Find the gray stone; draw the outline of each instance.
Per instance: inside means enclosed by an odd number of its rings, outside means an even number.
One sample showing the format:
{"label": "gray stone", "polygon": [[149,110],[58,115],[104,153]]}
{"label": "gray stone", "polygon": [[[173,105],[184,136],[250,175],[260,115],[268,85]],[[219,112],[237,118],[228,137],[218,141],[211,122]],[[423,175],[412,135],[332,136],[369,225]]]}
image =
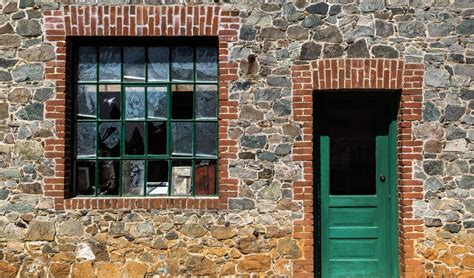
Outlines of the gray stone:
{"label": "gray stone", "polygon": [[34,183],[21,183],[19,184],[19,188],[23,193],[32,194],[41,194],[43,193],[43,189],[42,188],[41,183],[37,182],[32,182]]}
{"label": "gray stone", "polygon": [[2,205],[0,205],[0,211],[11,212],[24,213],[33,212],[39,200],[39,196],[35,195],[17,194],[18,195],[14,195],[10,202],[6,204]]}
{"label": "gray stone", "polygon": [[35,45],[31,47],[19,52],[19,57],[28,61],[32,62],[36,61],[41,62],[52,60],[55,58],[55,53],[54,48],[52,45],[43,43],[44,44]]}
{"label": "gray stone", "polygon": [[344,52],[344,48],[339,44],[325,44],[324,46],[323,53],[323,57],[326,58],[338,58],[343,56]]}
{"label": "gray stone", "polygon": [[262,4],[260,8],[264,11],[267,12],[273,12],[280,11],[280,7],[276,4],[270,3],[266,3]]}
{"label": "gray stone", "polygon": [[279,99],[281,100],[276,100],[273,104],[273,110],[277,116],[287,116],[291,114],[291,101],[286,99]]}
{"label": "gray stone", "polygon": [[251,152],[240,152],[238,155],[240,160],[241,159],[253,159],[251,160],[255,159],[255,154]]}
{"label": "gray stone", "polygon": [[429,175],[442,175],[443,173],[444,165],[443,167],[443,162],[438,160],[427,160],[423,162],[423,168],[425,172]]}
{"label": "gray stone", "polygon": [[300,57],[298,57],[302,60],[314,60],[318,59],[321,53],[321,49],[322,49],[321,45],[317,44],[314,42],[307,42],[303,44],[301,48]]}
{"label": "gray stone", "polygon": [[466,65],[461,64],[458,64],[454,65],[454,74],[457,75],[461,75],[468,76],[472,78],[474,78],[474,64],[464,64]]}
{"label": "gray stone", "polygon": [[10,168],[4,169],[6,168],[0,168],[0,178],[7,179],[15,179],[20,177],[20,174],[19,169],[15,168]]}
{"label": "gray stone", "polygon": [[296,40],[304,40],[308,38],[308,30],[305,28],[301,26],[297,25],[292,25],[287,28],[287,34],[288,38]]}
{"label": "gray stone", "polygon": [[472,90],[471,90],[467,88],[461,88],[460,94],[460,98],[464,100],[474,100],[474,89]]}
{"label": "gray stone", "polygon": [[394,33],[394,29],[393,24],[387,22],[382,20],[376,20],[375,23],[375,35],[380,37],[387,38],[393,35]]}
{"label": "gray stone", "polygon": [[349,58],[369,58],[370,56],[365,39],[361,39],[359,40],[358,40],[349,46],[347,50],[347,54]]}
{"label": "gray stone", "polygon": [[273,176],[273,171],[270,169],[263,169],[263,170],[258,172],[258,178],[259,180],[266,179],[271,179]]}
{"label": "gray stone", "polygon": [[452,162],[451,162],[446,165],[446,174],[449,176],[455,176],[470,172],[469,171],[469,166],[467,162],[463,160],[456,160]]}
{"label": "gray stone", "polygon": [[329,26],[324,28],[316,30],[315,31],[313,38],[313,40],[318,41],[316,42],[322,41],[327,42],[338,43],[342,42],[342,35],[338,28],[334,26]]}
{"label": "gray stone", "polygon": [[329,15],[332,16],[336,15],[340,13],[341,13],[341,5],[331,5],[330,9],[329,10]]}
{"label": "gray stone", "polygon": [[449,85],[450,76],[448,72],[445,69],[432,67],[428,67],[426,71],[424,80],[426,85],[428,86],[435,87],[448,87]]}
{"label": "gray stone", "polygon": [[455,53],[448,53],[447,60],[447,61],[459,63],[464,63],[465,61],[465,56],[463,54]]}
{"label": "gray stone", "polygon": [[463,175],[459,181],[458,182],[458,187],[462,189],[473,189],[474,187],[474,176],[472,175]]}
{"label": "gray stone", "polygon": [[291,145],[289,144],[280,144],[276,147],[275,151],[275,154],[279,156],[283,156],[291,153]]}
{"label": "gray stone", "polygon": [[401,21],[403,22],[399,22],[399,30],[400,36],[409,38],[413,38],[426,37],[425,31],[425,27],[423,23],[424,22],[416,21]]}
{"label": "gray stone", "polygon": [[442,228],[445,230],[451,233],[457,233],[461,230],[462,226],[458,224],[452,223],[447,223],[449,224],[444,224],[446,225]]}
{"label": "gray stone", "polygon": [[266,145],[267,141],[267,137],[264,135],[245,135],[240,138],[240,143],[242,147],[251,148],[256,148],[260,149],[264,147]]}
{"label": "gray stone", "polygon": [[376,45],[372,47],[371,51],[375,58],[388,58],[392,59],[399,58],[399,54],[397,50],[394,48],[390,46],[380,45]]}
{"label": "gray stone", "polygon": [[270,86],[281,87],[291,87],[291,83],[292,85],[290,78],[289,78],[285,76],[268,76],[267,80],[267,84]]}
{"label": "gray stone", "polygon": [[360,25],[357,25],[349,32],[345,34],[345,39],[349,42],[356,40],[363,37],[370,37],[370,38],[374,36],[374,30],[372,27]]}
{"label": "gray stone", "polygon": [[315,14],[311,14],[307,16],[306,16],[302,23],[302,26],[308,28],[313,28],[322,25],[323,23],[320,16]]}
{"label": "gray stone", "polygon": [[42,102],[47,100],[51,98],[54,94],[54,89],[52,88],[40,88],[36,90],[34,95],[33,98],[34,100]]}
{"label": "gray stone", "polygon": [[29,223],[29,225],[28,230],[26,234],[25,239],[31,241],[53,241],[56,233],[55,226],[53,221],[40,221],[34,220]]}
{"label": "gray stone", "polygon": [[16,20],[24,18],[26,16],[25,12],[20,10],[20,11],[17,12],[12,15],[11,18],[14,20]]}
{"label": "gray stone", "polygon": [[259,38],[265,39],[272,39],[276,40],[281,39],[285,39],[286,37],[286,33],[278,28],[272,27],[268,27],[262,29],[259,35]]}
{"label": "gray stone", "polygon": [[40,142],[32,140],[18,140],[16,143],[14,151],[19,158],[23,160],[36,160],[40,159],[43,155],[44,151],[42,144]]}
{"label": "gray stone", "polygon": [[474,34],[474,19],[470,18],[472,19],[464,19],[456,28],[457,33],[464,35],[470,35]]}
{"label": "gray stone", "polygon": [[271,16],[264,13],[257,12],[253,12],[247,19],[245,23],[247,25],[251,26],[266,27],[270,27],[272,23],[272,19]]}
{"label": "gray stone", "polygon": [[7,119],[9,117],[9,113],[8,108],[9,107],[8,103],[0,103],[0,120]]}
{"label": "gray stone", "polygon": [[21,43],[21,39],[18,35],[12,34],[0,34],[0,48],[14,48],[19,47]]}
{"label": "gray stone", "polygon": [[448,141],[445,146],[444,149],[445,152],[466,152],[468,149],[467,143],[465,139],[456,139],[454,140]]}
{"label": "gray stone", "polygon": [[149,222],[135,222],[133,223],[127,223],[125,227],[126,227],[126,231],[132,236],[136,238],[146,237],[150,237],[154,235],[155,231],[154,226],[153,228],[153,223]]}
{"label": "gray stone", "polygon": [[240,31],[239,39],[244,40],[249,40],[247,41],[255,40],[256,38],[256,30],[254,27],[246,25],[243,25]]}
{"label": "gray stone", "polygon": [[464,199],[464,204],[466,208],[467,211],[471,213],[474,213],[474,199],[466,199],[465,201]]}
{"label": "gray stone", "polygon": [[266,151],[261,152],[257,153],[257,158],[261,159],[261,160],[273,162],[274,161],[278,158],[277,157],[274,153]]}
{"label": "gray stone", "polygon": [[370,12],[379,10],[383,10],[385,7],[385,5],[384,0],[361,0],[360,3],[360,7],[361,11],[366,12]]}
{"label": "gray stone", "polygon": [[463,222],[464,228],[468,229],[473,228],[474,228],[474,221],[472,220],[468,220],[470,221],[465,221]]}
{"label": "gray stone", "polygon": [[323,2],[320,2],[306,7],[305,11],[311,14],[316,14],[325,15],[328,11],[329,7],[327,3]]}
{"label": "gray stone", "polygon": [[42,103],[33,103],[21,108],[17,113],[16,115],[18,119],[23,120],[31,121],[36,120],[43,120],[44,112],[44,104]]}
{"label": "gray stone", "polygon": [[248,105],[244,105],[241,110],[240,115],[240,119],[245,120],[254,121],[258,121],[263,120],[264,117],[264,113],[261,111],[256,109],[252,106]]}
{"label": "gray stone", "polygon": [[244,179],[257,179],[258,177],[256,170],[239,167],[230,167],[229,170],[229,176],[232,177]]}
{"label": "gray stone", "polygon": [[423,220],[425,220],[425,226],[428,227],[438,227],[442,226],[442,222],[441,219],[437,218],[427,217]]}
{"label": "gray stone", "polygon": [[12,73],[14,81],[16,82],[33,81],[38,80],[42,80],[43,78],[44,69],[43,64],[39,63],[33,63],[31,64],[26,64],[13,69]]}
{"label": "gray stone", "polygon": [[464,138],[467,136],[466,131],[461,128],[455,126],[451,126],[446,129],[446,139],[448,140],[452,140]]}
{"label": "gray stone", "polygon": [[453,28],[452,24],[446,23],[431,23],[433,24],[428,24],[428,35],[431,37],[444,37],[448,36]]}
{"label": "gray stone", "polygon": [[9,71],[0,69],[0,81],[11,81],[12,79],[12,77]]}
{"label": "gray stone", "polygon": [[449,121],[457,121],[461,118],[465,111],[465,108],[460,106],[451,105],[447,105],[445,109],[445,111],[444,115],[446,120]]}
{"label": "gray stone", "polygon": [[40,10],[32,9],[28,9],[30,10],[26,10],[27,15],[29,19],[38,19],[42,18],[42,14]]}
{"label": "gray stone", "polygon": [[207,229],[205,229],[202,225],[198,224],[186,224],[181,228],[181,232],[186,236],[193,238],[198,238],[203,236],[207,233]]}
{"label": "gray stone", "polygon": [[25,8],[32,7],[35,5],[35,0],[20,0],[19,3],[19,8],[21,9]]}
{"label": "gray stone", "polygon": [[35,20],[22,19],[17,22],[16,31],[17,34],[28,37],[38,36],[42,34],[42,30],[41,25],[39,21]]}
{"label": "gray stone", "polygon": [[18,130],[18,139],[29,139],[27,138],[31,137],[32,133],[30,129],[26,127],[20,127]]}
{"label": "gray stone", "polygon": [[286,29],[288,26],[289,25],[288,21],[285,20],[280,18],[277,18],[273,20],[273,25],[278,28],[282,30],[286,30]]}
{"label": "gray stone", "polygon": [[231,199],[229,199],[229,209],[242,210],[247,210],[254,209],[255,207],[255,202],[249,199],[244,199],[238,198],[240,199],[233,198]]}
{"label": "gray stone", "polygon": [[5,5],[2,11],[3,14],[9,14],[18,11],[17,2],[18,1],[7,1],[6,0]]}
{"label": "gray stone", "polygon": [[179,238],[177,233],[174,231],[170,231],[165,234],[165,238],[169,240],[174,240]]}
{"label": "gray stone", "polygon": [[83,235],[84,233],[84,226],[77,220],[73,219],[69,219],[60,224],[58,230],[58,234],[64,236],[79,237]]}
{"label": "gray stone", "polygon": [[16,59],[0,58],[0,67],[5,68],[9,68],[17,64],[18,60]]}
{"label": "gray stone", "polygon": [[28,103],[31,97],[31,93],[29,89],[27,88],[15,88],[9,93],[8,98],[8,100],[13,103],[25,104]]}
{"label": "gray stone", "polygon": [[11,191],[6,189],[0,189],[0,200],[6,200],[8,197]]}
{"label": "gray stone", "polygon": [[444,189],[445,187],[442,181],[439,179],[435,177],[430,177],[424,181],[424,189],[426,190],[430,190],[437,191],[441,189]]}
{"label": "gray stone", "polygon": [[109,232],[108,230],[109,234],[110,234],[114,236],[120,236],[124,235],[126,231],[125,230],[125,223],[123,222],[112,222],[111,224],[110,222]]}
{"label": "gray stone", "polygon": [[424,106],[423,115],[423,119],[425,122],[438,121],[441,115],[441,114],[437,106],[436,106],[431,102],[426,102]]}

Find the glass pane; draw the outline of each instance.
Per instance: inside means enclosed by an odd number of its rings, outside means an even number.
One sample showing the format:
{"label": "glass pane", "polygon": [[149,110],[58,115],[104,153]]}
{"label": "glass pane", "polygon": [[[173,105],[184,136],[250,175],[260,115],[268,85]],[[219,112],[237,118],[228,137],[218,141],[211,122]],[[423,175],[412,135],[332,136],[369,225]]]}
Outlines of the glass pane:
{"label": "glass pane", "polygon": [[213,85],[196,85],[196,119],[207,118],[216,118],[217,114],[217,96],[218,98],[217,90],[217,86]]}
{"label": "glass pane", "polygon": [[78,56],[78,81],[97,81],[97,51],[96,47],[79,47]]}
{"label": "glass pane", "polygon": [[99,175],[99,195],[119,195],[119,181],[120,177],[119,173],[120,165],[120,160],[101,160],[98,165]]}
{"label": "glass pane", "polygon": [[144,119],[145,115],[145,89],[142,87],[127,87],[125,90],[125,119]]}
{"label": "glass pane", "polygon": [[193,81],[193,47],[172,47],[172,77],[173,81]]}
{"label": "glass pane", "polygon": [[165,87],[149,87],[148,90],[147,94],[148,106],[148,118],[161,119],[166,119],[167,117],[166,101],[167,93],[167,88]]}
{"label": "glass pane", "polygon": [[143,195],[144,191],[145,164],[144,160],[123,160],[123,184],[124,186],[123,191],[125,195]]}
{"label": "glass pane", "polygon": [[96,127],[96,122],[78,122],[77,125],[77,131],[76,135],[77,143],[77,156],[96,156],[96,134],[97,136]]}
{"label": "glass pane", "polygon": [[148,68],[148,81],[169,81],[169,47],[148,47],[148,61],[149,59]]}
{"label": "glass pane", "polygon": [[168,195],[168,161],[155,161],[151,160],[153,161],[148,161],[147,181],[147,195]]}
{"label": "glass pane", "polygon": [[148,125],[148,154],[166,154],[167,152],[167,143],[166,145],[167,139],[167,130],[166,123],[164,122],[149,122]]}
{"label": "glass pane", "polygon": [[76,186],[78,195],[95,195],[95,168],[96,162],[92,161],[78,160],[76,163]]}
{"label": "glass pane", "polygon": [[131,155],[144,155],[144,124],[135,122],[129,122],[125,124],[126,139],[125,146],[125,153]]}
{"label": "glass pane", "polygon": [[99,156],[104,157],[120,157],[120,122],[104,122],[99,124]]}
{"label": "glass pane", "polygon": [[196,79],[199,81],[217,81],[217,67],[218,63],[217,54],[217,48],[213,47],[196,47]]}
{"label": "glass pane", "polygon": [[120,106],[120,92],[100,92],[99,95],[99,110],[100,118],[103,119],[120,119],[121,114],[120,116],[121,111]]}
{"label": "glass pane", "polygon": [[172,106],[171,110],[173,119],[193,119],[193,85],[186,84],[180,85],[176,84],[172,86]]}
{"label": "glass pane", "polygon": [[195,170],[194,177],[195,175],[195,195],[215,195],[216,174],[217,170],[216,160],[200,160],[196,161]]}
{"label": "glass pane", "polygon": [[124,63],[123,67],[124,73],[124,81],[139,82],[145,82],[145,47],[124,47]]}
{"label": "glass pane", "polygon": [[191,182],[192,180],[192,162],[187,160],[181,160],[177,161],[173,161],[172,166],[172,195],[190,195],[192,192]]}
{"label": "glass pane", "polygon": [[172,132],[171,136],[172,140],[172,155],[181,156],[192,155],[192,128],[193,126],[191,122],[172,122],[171,125]]}
{"label": "glass pane", "polygon": [[121,47],[99,47],[99,81],[121,81]]}
{"label": "glass pane", "polygon": [[96,85],[79,85],[77,92],[77,112],[78,118],[96,118],[96,106],[97,102]]}
{"label": "glass pane", "polygon": [[196,130],[195,128],[196,136],[195,140],[196,148],[196,155],[217,155],[217,123],[211,122],[196,122]]}

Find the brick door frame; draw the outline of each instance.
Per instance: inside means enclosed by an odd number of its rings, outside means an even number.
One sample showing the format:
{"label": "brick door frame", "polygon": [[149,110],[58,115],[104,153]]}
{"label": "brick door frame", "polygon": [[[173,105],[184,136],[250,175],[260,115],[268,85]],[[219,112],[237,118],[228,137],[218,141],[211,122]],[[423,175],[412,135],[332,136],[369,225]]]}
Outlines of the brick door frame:
{"label": "brick door frame", "polygon": [[413,127],[422,117],[423,83],[424,65],[417,63],[406,63],[402,60],[386,59],[322,59],[314,61],[299,61],[292,65],[293,119],[301,128],[302,132],[301,136],[302,140],[294,143],[293,148],[294,160],[302,163],[304,175],[303,179],[294,182],[294,197],[303,203],[304,219],[295,222],[293,237],[297,239],[302,239],[304,244],[304,258],[296,261],[294,270],[296,274],[303,276],[314,273],[315,265],[315,237],[314,204],[318,204],[320,200],[314,200],[313,129],[313,95],[319,91],[344,90],[352,89],[400,91],[401,95],[397,119],[397,173],[398,241],[399,275],[410,277],[423,277],[425,269],[423,260],[415,255],[415,247],[417,240],[424,238],[424,221],[420,219],[415,219],[413,213],[413,205],[414,201],[423,199],[423,180],[414,177],[414,165],[422,160],[422,141],[415,138],[413,134]]}

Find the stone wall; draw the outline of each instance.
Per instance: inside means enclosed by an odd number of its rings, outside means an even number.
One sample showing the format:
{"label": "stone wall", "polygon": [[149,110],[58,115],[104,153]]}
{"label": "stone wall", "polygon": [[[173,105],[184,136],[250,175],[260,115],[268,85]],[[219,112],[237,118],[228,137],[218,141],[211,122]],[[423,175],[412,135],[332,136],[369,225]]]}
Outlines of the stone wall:
{"label": "stone wall", "polygon": [[[235,157],[230,156],[226,168],[229,178],[237,181],[237,196],[228,199],[228,209],[55,209],[54,199],[43,194],[51,189],[45,180],[54,179],[68,170],[45,153],[65,151],[60,149],[48,149],[47,140],[55,140],[64,129],[65,123],[50,119],[48,107],[58,101],[57,84],[44,77],[62,72],[48,72],[51,65],[60,71],[66,66],[57,62],[63,47],[49,42],[43,32],[59,22],[45,21],[45,16],[62,12],[65,6],[59,3],[22,0],[1,4],[0,12],[0,276],[39,276],[43,275],[85,277],[89,274],[140,277],[147,271],[165,275],[223,275],[254,273],[294,276],[313,272],[312,230],[303,230],[297,223],[305,223],[303,205],[318,202],[311,200],[312,191],[301,193],[295,182],[313,173],[311,169],[298,159],[293,147],[302,140],[304,126],[294,120],[292,82],[292,66],[303,61],[345,58],[384,58],[424,64],[423,106],[421,119],[412,130],[413,139],[422,141],[422,157],[414,157],[411,165],[415,178],[423,179],[423,197],[404,199],[414,210],[400,212],[401,221],[423,221],[423,234],[412,240],[416,259],[423,262],[423,270],[427,275],[464,276],[474,275],[474,144],[474,80],[474,10],[467,0],[402,0],[368,1],[336,0],[311,3],[305,1],[270,3],[218,3],[221,11],[233,11],[232,16],[238,18],[238,39],[228,43],[228,63],[238,63],[238,80],[229,80],[228,100],[237,103],[236,116],[228,121],[228,138],[237,142]],[[409,260],[400,262],[402,273],[413,274],[415,270]],[[251,67],[248,61],[249,55],[255,55],[256,60]],[[307,201],[296,198],[301,195],[308,196]],[[417,232],[404,229],[401,233]]]}

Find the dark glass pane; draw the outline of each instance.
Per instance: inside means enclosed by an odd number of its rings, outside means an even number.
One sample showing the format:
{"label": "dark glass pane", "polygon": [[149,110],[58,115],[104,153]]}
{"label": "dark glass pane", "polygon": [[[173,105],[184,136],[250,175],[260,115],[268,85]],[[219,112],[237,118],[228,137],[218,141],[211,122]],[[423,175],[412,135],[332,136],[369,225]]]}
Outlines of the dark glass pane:
{"label": "dark glass pane", "polygon": [[167,130],[166,123],[164,122],[149,122],[148,125],[148,154],[166,154],[167,152],[167,143],[166,145],[167,139]]}
{"label": "dark glass pane", "polygon": [[145,47],[124,47],[124,63],[123,67],[124,75],[124,81],[139,82],[145,82]]}
{"label": "dark glass pane", "polygon": [[173,81],[193,81],[193,47],[172,47],[172,77]]}
{"label": "dark glass pane", "polygon": [[148,81],[169,81],[169,47],[148,47],[148,61],[149,59],[148,68]]}
{"label": "dark glass pane", "polygon": [[192,155],[192,129],[193,125],[192,122],[172,122],[171,125],[172,132],[171,136],[172,140],[172,155],[179,156],[183,156]]}
{"label": "dark glass pane", "polygon": [[76,137],[77,143],[77,156],[96,156],[96,134],[97,136],[96,127],[96,122],[78,122],[77,125]]}
{"label": "dark glass pane", "polygon": [[99,175],[99,195],[117,195],[119,194],[120,168],[120,160],[101,160],[98,165]]}
{"label": "dark glass pane", "polygon": [[194,177],[195,175],[195,195],[215,195],[216,191],[216,180],[217,166],[215,160],[198,160],[196,161]]}
{"label": "dark glass pane", "polygon": [[217,86],[213,85],[196,85],[196,119],[207,118],[217,118]]}
{"label": "dark glass pane", "polygon": [[142,87],[127,87],[125,90],[125,119],[144,119],[145,115],[145,89]]}
{"label": "dark glass pane", "polygon": [[147,195],[168,195],[168,161],[160,161],[152,160],[148,161],[147,182]]}
{"label": "dark glass pane", "polygon": [[149,87],[148,90],[147,94],[148,108],[148,118],[159,119],[166,119],[167,117],[166,99],[167,97],[167,88],[165,87]]}
{"label": "dark glass pane", "polygon": [[120,92],[100,92],[99,95],[99,99],[100,105],[99,103],[100,117],[102,119],[120,119]]}
{"label": "dark glass pane", "polygon": [[126,139],[125,146],[125,153],[131,155],[144,155],[144,124],[135,122],[129,122],[125,124]]}
{"label": "dark glass pane", "polygon": [[90,161],[78,160],[76,163],[76,186],[78,195],[95,195],[95,169],[96,161]]}
{"label": "dark glass pane", "polygon": [[120,157],[120,122],[104,122],[99,124],[99,156],[104,157]]}
{"label": "dark glass pane", "polygon": [[78,81],[97,81],[97,51],[96,47],[79,47],[78,56]]}
{"label": "dark glass pane", "polygon": [[172,85],[172,106],[171,111],[173,119],[192,119],[193,115],[193,86],[188,84],[184,85]]}
{"label": "dark glass pane", "polygon": [[172,162],[172,195],[188,195],[192,194],[192,186],[191,188],[192,180],[192,162],[188,160],[178,160]]}
{"label": "dark glass pane", "polygon": [[99,47],[99,81],[121,81],[121,47]]}
{"label": "dark glass pane", "polygon": [[213,47],[196,47],[196,79],[199,81],[216,81],[217,79],[217,48]]}
{"label": "dark glass pane", "polygon": [[78,85],[77,94],[77,112],[78,118],[82,119],[87,118],[96,118],[96,106],[97,102],[96,85]]}
{"label": "dark glass pane", "polygon": [[145,161],[143,160],[123,160],[123,182],[124,188],[123,186],[123,191],[125,195],[143,195],[144,191]]}
{"label": "dark glass pane", "polygon": [[196,151],[196,155],[217,155],[217,123],[211,122],[196,122],[195,134],[196,138],[195,137]]}

